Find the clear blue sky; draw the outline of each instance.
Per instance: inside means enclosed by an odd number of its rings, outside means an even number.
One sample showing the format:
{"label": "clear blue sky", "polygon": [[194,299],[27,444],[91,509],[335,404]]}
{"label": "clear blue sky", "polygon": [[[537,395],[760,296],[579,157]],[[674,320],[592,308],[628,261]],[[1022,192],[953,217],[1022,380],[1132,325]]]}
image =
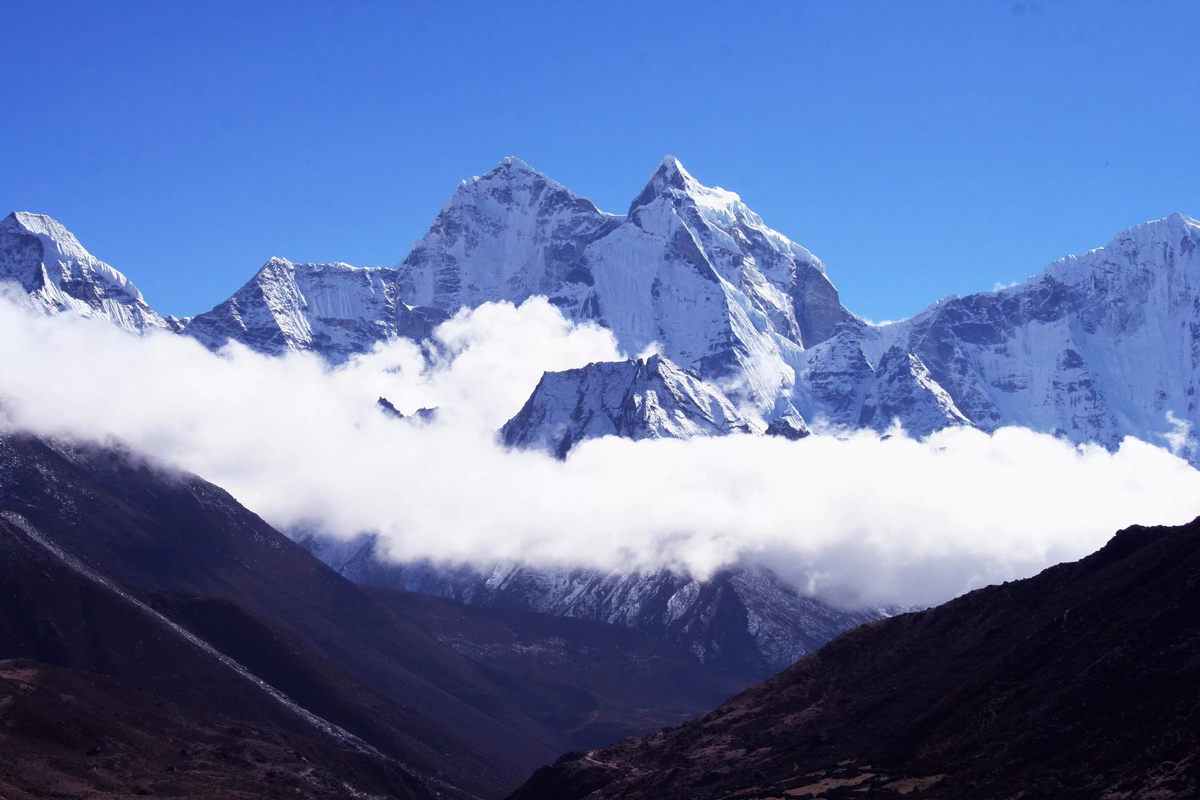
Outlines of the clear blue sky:
{"label": "clear blue sky", "polygon": [[771,225],[823,258],[850,309],[875,320],[908,316],[937,298],[1025,278],[1056,257],[1104,245],[1119,229],[1178,210],[1200,217],[1200,1],[991,0],[735,3],[498,2],[6,3],[0,26],[0,209],[49,213],[71,228],[91,252],[128,274],[162,313],[194,314],[228,297],[270,256],[388,266],[402,258],[462,178],[484,172],[505,155],[516,155],[610,211],[623,212],[664,154],[675,154],[700,181],[734,190]]}

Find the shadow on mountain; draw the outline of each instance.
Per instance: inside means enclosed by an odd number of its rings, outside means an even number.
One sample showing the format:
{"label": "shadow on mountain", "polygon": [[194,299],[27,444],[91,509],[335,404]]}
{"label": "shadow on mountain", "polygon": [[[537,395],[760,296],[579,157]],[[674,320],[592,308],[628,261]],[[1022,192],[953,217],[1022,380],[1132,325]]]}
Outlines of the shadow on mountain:
{"label": "shadow on mountain", "polygon": [[[332,776],[349,753],[379,763],[382,776],[402,776],[386,793],[404,796],[502,796],[533,769],[571,747],[589,747],[685,720],[745,686],[686,661],[645,637],[601,624],[523,616],[518,634],[511,619],[463,608],[453,602],[364,589],[339,576],[219,489],[191,475],[165,472],[116,447],[73,446],[7,434],[0,446],[0,659],[27,659],[73,671],[65,680],[91,680],[81,673],[98,673],[192,712],[227,717],[318,742],[314,765]],[[555,646],[573,667],[563,679],[540,667],[538,652]],[[462,642],[488,640],[492,655],[464,653]],[[372,795],[385,785],[379,782],[354,789]],[[38,665],[39,675],[69,675]],[[28,752],[38,751],[33,740],[20,744]],[[107,713],[97,697],[94,713]]]}
{"label": "shadow on mountain", "polygon": [[1034,578],[978,590],[937,608],[868,624],[850,631],[777,676],[742,693],[700,720],[600,750],[574,752],[535,774],[511,800],[771,798],[800,797],[889,797],[919,791],[922,798],[1195,798],[1200,788],[1200,523],[1174,528],[1128,528],[1089,558],[1048,569]]}

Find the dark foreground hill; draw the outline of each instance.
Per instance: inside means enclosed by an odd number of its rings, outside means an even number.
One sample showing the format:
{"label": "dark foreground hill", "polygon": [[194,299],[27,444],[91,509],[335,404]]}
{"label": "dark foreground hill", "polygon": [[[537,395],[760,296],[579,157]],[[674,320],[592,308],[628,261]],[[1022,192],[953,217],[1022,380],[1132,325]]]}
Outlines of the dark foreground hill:
{"label": "dark foreground hill", "polygon": [[[184,712],[231,719],[317,742],[309,760],[323,774],[336,775],[350,756],[389,765],[364,784],[347,779],[362,796],[504,796],[537,766],[572,748],[594,746],[690,718],[744,687],[680,657],[645,637],[605,625],[561,620],[530,621],[518,636],[508,622],[430,598],[415,602],[367,590],[341,577],[219,489],[191,475],[167,472],[115,447],[74,446],[17,435],[0,435],[0,659],[23,659],[72,671],[33,666],[41,680],[85,681],[87,674],[106,676]],[[110,713],[101,689],[85,689],[57,690],[60,697],[83,695],[100,732],[128,724]],[[28,728],[8,729],[9,743],[0,750],[0,776],[7,775],[12,752],[37,753],[37,738],[14,744]],[[576,668],[556,676],[530,668],[543,652],[554,649]],[[96,781],[71,790],[81,797],[101,790],[97,772]],[[46,764],[58,763],[61,753],[46,744]],[[487,641],[488,653],[470,651],[473,639]],[[169,731],[177,721],[143,716]],[[70,704],[42,716],[73,715]]]}
{"label": "dark foreground hill", "polygon": [[358,796],[421,798],[431,796],[425,783],[392,759],[343,747],[270,724],[256,724],[175,704],[119,681],[91,673],[30,661],[0,660],[0,796],[9,800],[46,797],[58,798],[152,796],[238,800],[285,798],[320,800]]}
{"label": "dark foreground hill", "polygon": [[1050,568],[1034,578],[979,590],[937,608],[855,628],[777,676],[750,689],[699,720],[599,750],[576,752],[541,770],[513,795],[513,800],[785,798],[889,797],[918,791],[922,798],[1179,798],[1200,796],[1200,523],[1174,528],[1129,528],[1118,533],[1104,548],[1083,560]]}

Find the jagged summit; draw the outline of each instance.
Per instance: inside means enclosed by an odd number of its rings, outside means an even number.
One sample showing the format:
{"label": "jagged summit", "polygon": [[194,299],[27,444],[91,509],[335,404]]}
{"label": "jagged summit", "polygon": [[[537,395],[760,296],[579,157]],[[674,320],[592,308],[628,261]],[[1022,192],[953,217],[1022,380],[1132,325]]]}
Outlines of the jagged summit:
{"label": "jagged summit", "polygon": [[[762,225],[762,220],[742,204],[738,195],[718,187],[708,187],[702,184],[689,173],[676,157],[668,155],[660,163],[640,193],[632,202],[629,211],[631,217],[639,209],[662,197],[670,197],[676,205],[681,201],[696,203],[709,207],[717,208],[738,206],[737,210],[745,215],[753,217],[757,224]],[[726,216],[731,218],[737,212],[727,211]]]}
{"label": "jagged summit", "polygon": [[[43,256],[54,261],[70,262],[75,261],[86,261],[92,258],[72,233],[56,220],[49,216],[27,212],[14,212],[0,222],[0,235],[25,234],[38,237],[43,246]],[[125,286],[132,287],[132,283],[124,276],[112,269],[114,281],[118,278]],[[5,261],[11,266],[13,262]]]}
{"label": "jagged summit", "polygon": [[212,349],[219,349],[232,339],[261,352],[277,355],[289,352],[314,351],[336,364],[355,354],[366,352],[378,343],[402,336],[421,339],[447,315],[435,310],[414,309],[399,301],[396,290],[396,270],[384,267],[355,267],[339,262],[324,264],[295,264],[283,258],[273,257],[232,298],[191,320],[186,326],[186,333]]}
{"label": "jagged summit", "polygon": [[486,176],[463,183],[401,266],[398,289],[405,302],[440,308],[450,313],[490,301],[521,302],[531,296],[544,295],[573,320],[594,320],[612,330],[626,353],[637,353],[656,343],[670,360],[711,380],[733,379],[739,397],[763,413],[782,407],[795,375],[791,354],[828,338],[839,325],[853,321],[816,257],[770,228],[732,192],[702,186],[674,157],[664,158],[626,217],[609,215],[542,175],[504,162]]}
{"label": "jagged summit", "polygon": [[1183,239],[1200,240],[1200,222],[1182,213],[1176,212],[1164,218],[1133,226],[1116,235],[1108,247],[1112,247],[1127,243],[1145,244],[1167,242],[1178,245]]}
{"label": "jagged summit", "polygon": [[673,156],[666,155],[649,179],[640,194],[631,202],[630,211],[631,215],[634,210],[651,202],[662,195],[667,190],[687,191],[689,183],[699,187],[698,182],[686,171],[680,161]]}
{"label": "jagged summit", "polygon": [[652,177],[650,182],[657,182],[664,186],[679,189],[685,189],[690,185],[701,186],[697,180],[685,169],[680,160],[671,155],[666,155],[660,163]]}
{"label": "jagged summit", "polygon": [[464,307],[473,308],[486,302],[505,300],[518,303],[534,295],[547,295],[570,315],[588,318],[597,315],[595,305],[585,305],[594,278],[582,258],[587,245],[611,231],[621,219],[600,211],[590,200],[574,193],[516,158],[506,158],[487,174],[462,182],[406,258],[399,265],[398,292],[407,304],[440,308],[451,314]]}
{"label": "jagged summit", "polygon": [[499,202],[514,205],[531,202],[536,203],[541,196],[548,193],[565,195],[573,200],[591,204],[587,199],[573,192],[516,156],[507,156],[484,174],[462,181],[443,209],[443,214],[455,206],[472,205],[484,201]]}
{"label": "jagged summit", "polygon": [[[652,349],[727,393],[730,403],[768,424],[791,415],[815,426],[884,428],[895,418],[914,434],[965,423],[987,431],[1011,424],[1115,448],[1129,434],[1153,443],[1174,441],[1172,416],[1200,429],[1200,223],[1181,212],[1131,227],[1101,248],[1054,262],[1028,281],[1002,290],[944,298],[910,319],[874,327],[846,310],[819,259],[767,225],[732,192],[704,186],[670,155],[660,163],[628,216],[608,215],[515,157],[504,158],[492,171],[461,184],[426,233],[396,269],[297,264],[274,258],[228,302],[191,320],[164,320],[150,309],[126,277],[90,256],[63,226],[42,214],[13,213],[0,222],[0,279],[20,285],[30,303],[50,314],[70,311],[107,318],[129,330],[181,329],[216,349],[231,338],[269,354],[308,349],[336,363],[396,336],[424,338],[437,323],[463,308],[544,295],[571,320],[595,322],[610,329],[627,355]],[[1200,464],[1200,444],[1190,443],[1180,454]]]}
{"label": "jagged summit", "polygon": [[494,167],[482,174],[460,182],[460,189],[479,184],[487,185],[501,183],[526,183],[533,180],[542,180],[557,186],[561,186],[523,160],[514,156],[507,156],[499,161]]}
{"label": "jagged summit", "polygon": [[494,168],[489,172],[494,172],[502,170],[512,170],[531,173],[543,174],[530,166],[528,163],[516,156],[506,156],[500,160]]}
{"label": "jagged summit", "polygon": [[168,324],[147,305],[140,292],[126,276],[90,254],[62,224],[49,216],[24,212],[13,212],[0,222],[0,282],[14,282],[20,285],[28,304],[49,315],[67,313],[106,319],[131,332],[140,333],[150,329],[166,329]]}
{"label": "jagged summit", "polygon": [[680,438],[760,432],[761,428],[745,418],[718,388],[703,381],[699,376],[656,354],[644,359],[621,362],[596,362],[579,369],[545,373],[524,408],[500,430],[505,445],[543,449],[563,459],[574,445],[586,439],[612,435],[635,439]]}
{"label": "jagged summit", "polygon": [[31,234],[47,237],[58,244],[63,252],[73,251],[73,255],[85,254],[86,252],[72,233],[56,220],[47,215],[26,212],[14,211],[0,223],[0,229],[7,229],[11,226],[15,226]]}

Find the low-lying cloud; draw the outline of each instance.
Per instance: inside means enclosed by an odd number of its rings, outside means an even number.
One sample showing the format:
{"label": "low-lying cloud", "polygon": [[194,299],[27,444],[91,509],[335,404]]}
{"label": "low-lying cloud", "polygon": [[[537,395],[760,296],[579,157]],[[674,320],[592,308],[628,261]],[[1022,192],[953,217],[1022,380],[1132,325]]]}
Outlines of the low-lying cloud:
{"label": "low-lying cloud", "polygon": [[[565,463],[539,453],[508,451],[496,443],[493,431],[520,408],[542,373],[620,357],[612,335],[596,326],[569,323],[543,299],[521,305],[493,304],[454,317],[423,347],[399,340],[333,370],[307,353],[268,358],[233,344],[217,355],[188,339],[164,333],[137,338],[98,321],[34,316],[9,301],[0,301],[0,403],[11,425],[40,433],[100,440],[115,436],[147,454],[212,480],[282,530],[313,526],[338,537],[375,532],[395,558],[491,563],[498,560],[617,569],[680,568],[701,576],[730,563],[760,560],[816,592],[843,603],[933,603],[986,583],[1027,576],[1052,563],[1086,555],[1127,524],[1177,524],[1200,515],[1200,474],[1166,449],[1130,439],[1115,454],[1015,428],[989,435],[971,430],[946,430],[923,442],[900,435],[813,436],[799,442],[746,436],[680,441],[596,440],[577,446]],[[383,395],[405,413],[435,405],[444,410],[433,424],[391,419],[375,406]]]}

